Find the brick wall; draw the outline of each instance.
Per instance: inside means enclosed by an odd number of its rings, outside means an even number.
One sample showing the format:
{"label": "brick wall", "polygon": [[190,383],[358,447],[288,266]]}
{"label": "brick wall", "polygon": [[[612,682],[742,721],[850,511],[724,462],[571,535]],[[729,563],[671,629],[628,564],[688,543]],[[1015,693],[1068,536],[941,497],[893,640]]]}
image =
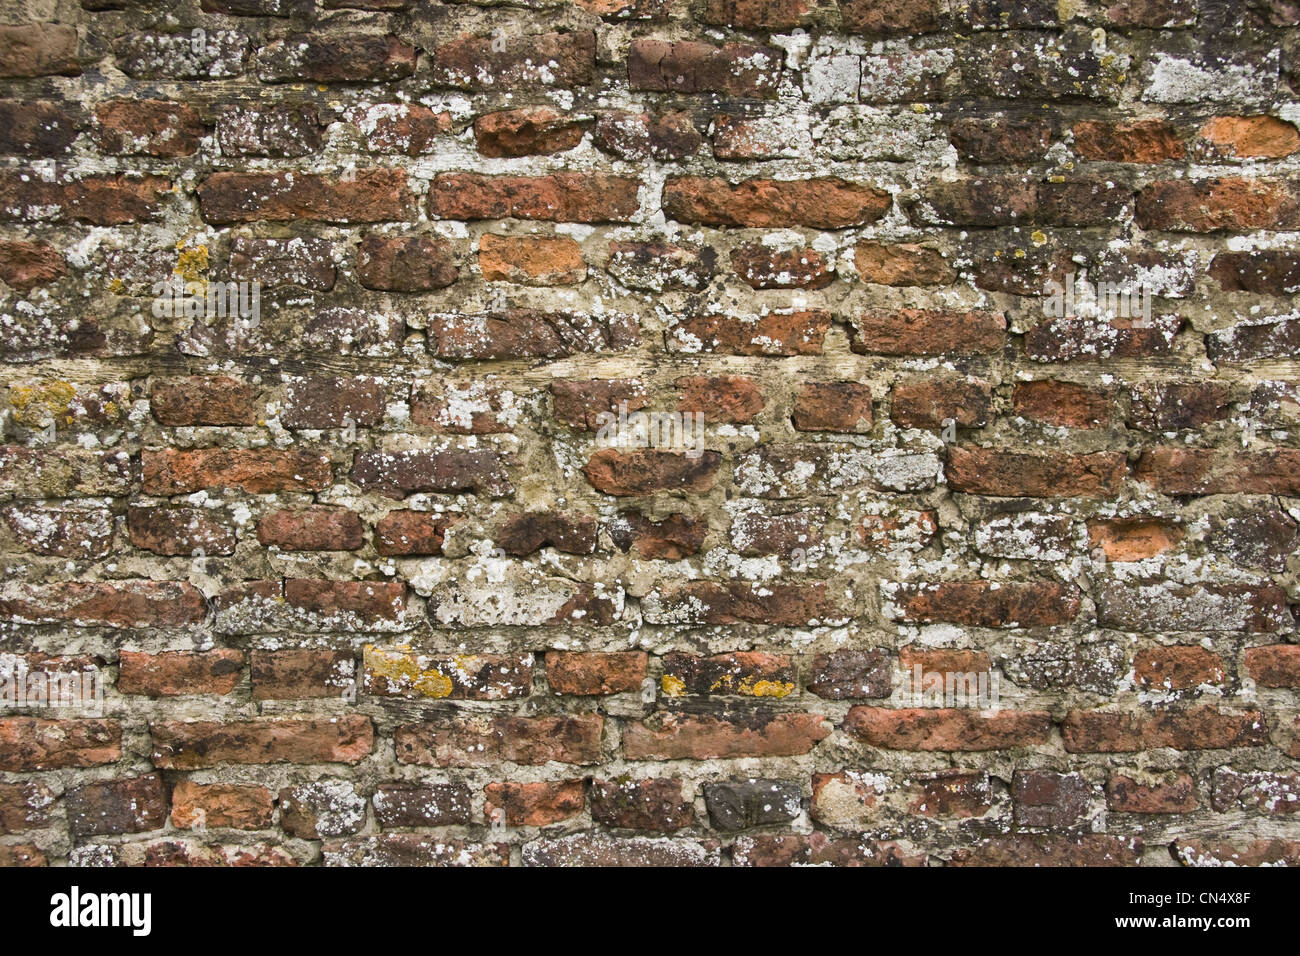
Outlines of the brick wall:
{"label": "brick wall", "polygon": [[[1300,530],[1300,252],[1300,8],[1288,0],[1135,0],[605,0],[436,3],[411,0],[27,0],[6,6],[0,31],[0,562],[0,678],[77,672],[103,692],[94,706],[0,710],[0,863],[511,864],[1161,864],[1300,861],[1300,733],[1294,611]],[[1145,295],[1146,311],[1053,307],[1051,291],[1087,281]],[[933,676],[978,697],[923,693]]]}

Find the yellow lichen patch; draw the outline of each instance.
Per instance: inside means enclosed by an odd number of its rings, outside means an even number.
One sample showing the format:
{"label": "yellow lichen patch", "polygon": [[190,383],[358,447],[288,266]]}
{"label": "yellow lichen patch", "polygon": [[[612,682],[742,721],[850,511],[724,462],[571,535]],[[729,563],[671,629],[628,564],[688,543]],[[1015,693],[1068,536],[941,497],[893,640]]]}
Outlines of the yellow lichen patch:
{"label": "yellow lichen patch", "polygon": [[1042,245],[1048,241],[1047,235],[1042,230],[1035,230],[1031,235],[1031,239],[1035,245]]}
{"label": "yellow lichen patch", "polygon": [[178,259],[174,272],[182,277],[188,282],[200,282],[205,280],[203,274],[207,271],[209,264],[208,246],[200,245],[193,248],[180,248]]}
{"label": "yellow lichen patch", "polygon": [[123,294],[127,288],[125,283],[120,277],[114,277],[109,284],[110,291],[115,294]]}
{"label": "yellow lichen patch", "polygon": [[381,679],[387,681],[389,693],[409,693],[433,699],[449,698],[454,688],[452,679],[435,669],[421,669],[417,658],[405,647],[383,650],[367,644],[363,651],[363,661],[368,680]]}
{"label": "yellow lichen patch", "polygon": [[671,697],[681,696],[685,694],[686,688],[684,681],[677,677],[665,674],[661,679],[661,687],[664,694]]}
{"label": "yellow lichen patch", "polygon": [[[785,697],[794,691],[794,683],[766,680],[758,680],[749,689],[749,693],[756,697]],[[740,692],[745,693],[743,685]]]}
{"label": "yellow lichen patch", "polygon": [[52,422],[59,424],[71,424],[73,420],[70,407],[76,395],[75,388],[65,380],[30,386],[14,386],[10,388],[8,398],[13,410],[13,418],[16,423],[29,428],[43,428]]}

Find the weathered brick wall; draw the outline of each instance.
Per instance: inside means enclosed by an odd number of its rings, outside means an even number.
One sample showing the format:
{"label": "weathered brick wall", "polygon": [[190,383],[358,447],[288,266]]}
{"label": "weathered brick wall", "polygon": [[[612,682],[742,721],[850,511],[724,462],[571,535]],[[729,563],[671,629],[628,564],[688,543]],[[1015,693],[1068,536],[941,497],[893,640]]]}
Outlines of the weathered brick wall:
{"label": "weathered brick wall", "polygon": [[[9,0],[0,20],[0,368],[5,434],[0,456],[0,670],[102,675],[103,713],[32,706],[0,712],[0,863],[1172,863],[1300,860],[1295,580],[1300,500],[1298,7],[1292,0],[530,0],[452,3],[393,0]],[[1154,290],[1152,317],[1047,314],[1045,284],[1071,274]],[[602,415],[703,412],[704,448],[606,446]],[[260,310],[245,318],[161,307],[158,286],[174,274],[191,283],[260,282]],[[939,706],[908,693],[915,671],[990,677],[999,709]]]}

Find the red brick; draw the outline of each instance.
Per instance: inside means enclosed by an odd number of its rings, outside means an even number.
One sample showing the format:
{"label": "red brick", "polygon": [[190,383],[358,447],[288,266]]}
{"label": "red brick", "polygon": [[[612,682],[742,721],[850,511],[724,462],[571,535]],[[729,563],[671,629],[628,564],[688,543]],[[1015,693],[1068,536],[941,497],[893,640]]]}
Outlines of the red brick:
{"label": "red brick", "polygon": [[152,413],[159,423],[168,426],[217,425],[253,425],[258,423],[259,413],[257,402],[258,391],[255,386],[227,376],[196,376],[185,379],[159,380],[153,383],[150,399]]}
{"label": "red brick", "polygon": [[254,700],[336,699],[354,694],[356,689],[356,666],[352,651],[304,649],[258,650],[251,651],[251,673],[252,695]]}
{"label": "red brick", "polygon": [[1132,426],[1148,431],[1161,432],[1195,428],[1227,418],[1230,398],[1228,385],[1220,382],[1148,382],[1135,385],[1131,392],[1131,405],[1128,419]]}
{"label": "red brick", "polygon": [[385,383],[379,379],[367,377],[348,378],[330,377],[297,378],[287,385],[282,423],[290,429],[319,429],[341,427],[349,425],[370,427],[382,421],[387,395]]}
{"label": "red brick", "polygon": [[64,258],[54,247],[43,241],[3,240],[0,244],[0,278],[9,286],[24,294],[40,286],[54,282],[66,274],[67,270]]}
{"label": "red brick", "polygon": [[869,432],[872,425],[873,398],[870,386],[849,382],[815,382],[803,384],[795,395],[791,417],[793,426],[799,431]]}
{"label": "red brick", "polygon": [[1107,779],[1106,786],[1107,807],[1111,812],[1125,813],[1158,814],[1190,813],[1198,809],[1199,805],[1194,779],[1186,772],[1170,772],[1162,775],[1114,773]]}
{"label": "red brick", "polygon": [[1221,116],[1211,118],[1200,128],[1199,135],[1210,146],[1214,153],[1225,158],[1240,159],[1280,159],[1300,150],[1300,134],[1292,123],[1269,116]]}
{"label": "red brick", "polygon": [[202,182],[197,189],[203,219],[210,223],[223,225],[242,222],[311,220],[330,223],[346,224],[406,220],[411,217],[413,206],[405,171],[385,169],[358,170],[348,177],[298,172],[216,172]]}
{"label": "red brick", "polygon": [[1013,393],[1014,412],[1021,417],[1055,426],[1084,429],[1096,428],[1111,423],[1113,395],[1109,389],[1053,380],[1037,380],[1016,383]]}
{"label": "red brick", "polygon": [[653,291],[675,289],[698,290],[710,283],[717,260],[717,252],[712,247],[678,243],[622,241],[614,240],[609,243],[609,258],[606,268],[608,272],[629,288]]}
{"label": "red brick", "polygon": [[440,826],[471,823],[472,794],[469,787],[463,784],[435,784],[424,786],[416,784],[395,783],[378,786],[372,800],[378,822],[383,828]]}
{"label": "red brick", "polygon": [[824,338],[830,326],[830,313],[823,310],[769,311],[755,318],[711,314],[687,316],[679,319],[666,330],[665,337],[667,351],[675,353],[716,353],[749,356],[775,356],[818,355],[822,353]]}
{"label": "red brick", "polygon": [[1180,690],[1193,689],[1203,684],[1221,684],[1225,678],[1222,661],[1219,656],[1202,647],[1194,645],[1149,648],[1138,651],[1134,658],[1134,670],[1138,686],[1157,689]]}
{"label": "red brick", "polygon": [[1245,649],[1243,660],[1245,667],[1258,686],[1267,687],[1300,687],[1300,645],[1276,644]]}
{"label": "red brick", "polygon": [[952,446],[949,450],[946,474],[949,485],[954,491],[1000,497],[1043,497],[1106,496],[1119,494],[1127,471],[1124,453],[1104,452],[1074,455],[1061,453],[1044,455],[979,448]]}
{"label": "red brick", "polygon": [[599,762],[604,718],[597,714],[525,717],[505,716],[465,716],[431,722],[404,725],[396,728],[394,738],[398,763],[424,766],[463,767],[484,767],[505,761],[523,765],[539,765],[554,761],[571,764],[591,764]]}
{"label": "red brick", "polygon": [[958,427],[982,427],[990,420],[992,409],[992,387],[990,382],[981,379],[941,376],[910,379],[898,382],[892,389],[890,418],[897,424],[906,428],[941,429],[950,421]]}
{"label": "red brick", "polygon": [[1249,231],[1257,229],[1292,229],[1300,227],[1300,198],[1292,184],[1278,180],[1220,178],[1204,180],[1183,179],[1159,181],[1149,184],[1138,194],[1135,219],[1143,229],[1207,233],[1222,231]]}
{"label": "red brick", "polygon": [[700,22],[716,26],[727,26],[752,31],[787,32],[805,22],[811,5],[805,0],[706,0],[696,15]]}
{"label": "red brick", "polygon": [[1300,449],[1280,448],[1256,452],[1231,451],[1223,453],[1213,449],[1170,447],[1150,448],[1143,452],[1135,471],[1135,478],[1166,495],[1246,494],[1289,495],[1300,493]]}
{"label": "red brick", "polygon": [[630,496],[650,494],[660,491],[678,491],[700,494],[713,486],[722,457],[717,451],[705,451],[694,457],[685,453],[642,448],[626,452],[613,448],[605,448],[594,452],[582,472],[592,487],[607,494],[618,496]]}
{"label": "red brick", "polygon": [[521,556],[532,554],[546,546],[568,554],[591,554],[596,550],[598,527],[596,519],[588,514],[548,511],[544,512],[530,512],[511,516],[496,531],[494,540],[508,555]]}
{"label": "red brick", "polygon": [[0,154],[37,157],[57,157],[66,154],[84,124],[80,118],[64,109],[59,103],[47,100],[0,99]]}
{"label": "red brick", "polygon": [[731,524],[730,537],[732,546],[738,553],[748,556],[775,554],[790,558],[821,545],[823,538],[820,526],[825,518],[815,512],[796,512],[779,515],[768,515],[755,511],[747,511],[736,515]]}
{"label": "red brick", "polygon": [[663,91],[681,93],[698,93],[711,92],[740,97],[775,97],[780,80],[784,54],[777,48],[731,43],[720,46],[689,40],[673,42],[649,38],[633,39],[628,55],[628,83],[633,90]]}
{"label": "red brick", "polygon": [[350,781],[339,779],[323,779],[316,782],[281,789],[279,795],[280,825],[288,835],[306,839],[316,839],[349,835],[358,831],[365,823],[367,802]]}
{"label": "red brick", "polygon": [[1271,295],[1288,295],[1300,291],[1300,253],[1284,249],[1243,252],[1220,252],[1215,255],[1208,272],[1225,291],[1239,291]]}
{"label": "red brick", "polygon": [[294,285],[309,289],[328,291],[334,287],[337,276],[331,244],[328,240],[300,237],[288,239],[256,239],[236,236],[232,241],[229,268],[230,279],[259,282],[266,286]]}
{"label": "red brick", "polygon": [[63,795],[70,833],[78,839],[93,835],[110,835],[145,832],[160,829],[165,825],[168,814],[168,801],[160,774],[152,774],[141,777],[93,783],[69,790]]}
{"label": "red brick", "polygon": [[1089,833],[1077,837],[1053,834],[1036,835],[1022,834],[988,838],[974,848],[954,850],[950,865],[963,866],[1103,867],[1136,866],[1141,862],[1142,842],[1139,838],[1128,838],[1099,833]]}
{"label": "red brick", "polygon": [[179,829],[208,829],[227,828],[245,830],[266,830],[272,825],[275,797],[266,787],[249,784],[203,784],[188,780],[178,780],[173,787],[171,797],[172,808],[170,818],[173,826]]}
{"label": "red brick", "polygon": [[881,650],[840,650],[818,655],[813,659],[811,673],[807,688],[810,693],[829,700],[876,698],[889,696],[892,684],[892,668],[890,656]]}
{"label": "red brick", "polygon": [[386,291],[409,292],[429,291],[448,287],[458,279],[458,272],[449,243],[426,236],[398,237],[368,235],[361,242],[357,250],[356,271],[358,281],[367,288]]}
{"label": "red brick", "polygon": [[459,312],[436,314],[430,318],[426,331],[426,344],[431,353],[441,358],[460,360],[477,359],[557,358],[584,353],[594,354],[623,351],[636,345],[640,340],[636,316],[626,314],[598,315],[563,312],[543,312],[531,309],[508,309],[503,312],[476,315]]}
{"label": "red brick", "polygon": [[99,149],[107,155],[145,155],[169,158],[190,155],[198,149],[200,139],[207,131],[197,112],[182,103],[152,99],[135,100],[125,99],[102,102],[95,112],[99,125],[97,136]]}
{"label": "red brick", "polygon": [[0,602],[0,619],[21,623],[62,623],[76,626],[122,628],[174,627],[201,623],[206,617],[207,607],[203,594],[187,582],[128,580],[115,582],[66,582],[41,585],[21,584],[11,587]]}
{"label": "red brick", "polygon": [[493,782],[485,787],[485,813],[490,821],[497,810],[503,814],[506,826],[548,826],[579,815],[585,807],[586,782],[582,780],[526,783],[506,782]]}
{"label": "red brick", "polygon": [[449,450],[438,451],[356,452],[350,476],[352,481],[366,491],[372,490],[396,499],[419,492],[456,493],[467,492],[494,497],[512,494],[513,489],[499,453],[488,449]]}
{"label": "red brick", "polygon": [[1032,771],[1015,771],[1012,789],[1015,822],[1018,826],[1065,829],[1086,823],[1092,789],[1080,773]]}
{"label": "red brick", "polygon": [[1131,200],[1131,189],[1112,181],[1097,179],[1039,182],[1018,178],[972,178],[935,181],[923,189],[920,200],[912,209],[913,218],[922,224],[980,227],[1023,225],[1033,223],[1048,226],[1081,226],[1101,225],[1113,221]]}
{"label": "red brick", "polygon": [[916,244],[905,243],[891,244],[866,241],[858,243],[854,251],[854,265],[860,277],[867,282],[893,286],[927,286],[948,284],[956,278],[956,273],[939,252]]}
{"label": "red brick", "polygon": [[327,866],[392,867],[429,867],[433,866],[468,867],[505,866],[509,864],[510,848],[508,843],[487,844],[473,843],[462,840],[450,840],[441,835],[431,836],[419,833],[387,833],[342,840],[327,840],[322,845],[323,864]]}
{"label": "red brick", "polygon": [[761,411],[765,403],[762,387],[753,380],[739,375],[721,375],[717,376],[691,376],[679,378],[673,384],[683,392],[677,406],[678,411],[692,413],[702,413],[706,422],[724,422],[749,423]]}
{"label": "red brick", "polygon": [[56,802],[56,794],[44,784],[29,782],[0,784],[0,834],[9,835],[46,826],[50,820],[50,807]]}
{"label": "red brick", "polygon": [[322,125],[315,107],[308,104],[278,104],[254,102],[223,107],[217,118],[216,135],[223,156],[294,157],[312,154],[320,149],[323,142]]}
{"label": "red brick", "polygon": [[623,511],[609,524],[611,537],[616,547],[625,552],[634,549],[641,556],[648,559],[679,560],[688,555],[699,553],[708,532],[708,521],[702,517],[693,517],[680,513],[673,513],[658,521],[633,511]]}
{"label": "red brick", "polygon": [[239,683],[243,668],[243,652],[233,649],[215,649],[208,651],[176,651],[153,654],[124,650],[120,651],[117,687],[121,694],[138,694],[154,697],[204,694],[229,695]]}
{"label": "red brick", "polygon": [[315,506],[300,510],[284,509],[267,513],[258,521],[257,532],[259,543],[289,551],[349,551],[359,549],[364,542],[362,525],[358,516],[348,509],[334,506]]}
{"label": "red brick", "polygon": [[1267,745],[1269,732],[1263,714],[1251,710],[1236,715],[1207,706],[1176,710],[1163,710],[1132,713],[1074,710],[1067,714],[1062,726],[1065,749],[1072,753],[1102,752],[1135,752],[1167,747],[1179,750],[1215,749]]}
{"label": "red brick", "polygon": [[351,715],[339,717],[269,718],[222,723],[211,721],[163,721],[150,723],[153,765],[161,769],[190,770],[229,764],[316,763],[356,763],[368,756],[373,748],[374,728],[368,716]]}
{"label": "red brick", "polygon": [[865,841],[856,837],[830,839],[823,833],[817,832],[810,835],[782,834],[768,834],[740,837],[733,846],[733,863],[737,866],[789,867],[797,865],[871,867],[926,866],[926,854],[910,853],[895,843],[886,841]]}
{"label": "red brick", "polygon": [[121,758],[121,728],[118,721],[99,719],[52,720],[29,717],[0,718],[0,770],[17,773],[68,768],[83,768],[115,763]]}
{"label": "red brick", "polygon": [[236,544],[235,531],[221,514],[205,508],[133,506],[127,512],[127,526],[132,546],[166,556],[200,556],[233,554]]}
{"label": "red brick", "polygon": [[1101,582],[1095,596],[1098,622],[1104,626],[1130,631],[1159,630],[1268,632],[1288,627],[1292,621],[1285,592],[1280,588],[1270,585],[1228,584],[1221,585],[1207,584],[1183,585],[1165,581],[1128,581],[1118,579]]}
{"label": "red brick", "polygon": [[927,547],[939,531],[937,512],[927,510],[923,511],[906,511],[895,514],[865,514],[856,531],[856,537],[859,544],[865,549],[887,551],[899,548],[914,551]]}
{"label": "red brick", "polygon": [[71,181],[48,181],[30,171],[5,170],[0,173],[0,221],[42,221],[86,223],[97,226],[113,226],[153,221],[161,214],[161,200],[173,187],[167,179],[152,175],[86,175]]}
{"label": "red brick", "polygon": [[478,151],[487,157],[512,157],[553,154],[575,148],[583,139],[583,131],[579,122],[548,107],[527,107],[482,114],[474,121],[473,128]]}
{"label": "red brick", "polygon": [[605,413],[617,413],[621,404],[630,413],[646,407],[649,403],[647,391],[639,379],[584,380],[552,380],[550,387],[555,417],[574,427],[594,432],[601,425],[600,416]]}
{"label": "red brick", "polygon": [[[706,840],[653,838],[645,837],[611,838],[601,833],[581,832],[557,839],[542,839],[525,844],[522,849],[522,859],[525,866],[557,867],[613,867],[646,868],[700,866],[720,866],[719,848],[716,841]],[[587,4],[593,0],[579,0]]]}
{"label": "red brick", "polygon": [[676,779],[644,779],[640,780],[606,781],[598,780],[593,782],[590,796],[592,821],[609,827],[670,833],[692,824],[695,816],[691,804],[683,799],[681,781]]}
{"label": "red brick", "polygon": [[48,859],[44,853],[33,844],[7,844],[0,846],[0,867],[41,867],[48,866]]}
{"label": "red brick", "polygon": [[840,12],[843,28],[850,33],[876,36],[898,34],[921,34],[936,31],[939,27],[943,8],[938,0],[899,0],[893,3],[882,0],[835,0]]}
{"label": "red brick", "polygon": [[288,491],[317,491],[329,486],[332,476],[328,458],[301,451],[270,449],[234,449],[210,448],[189,450],[145,448],[141,453],[142,484],[145,494],[164,496],[188,494],[225,488],[237,488],[252,494]]}
{"label": "red brick", "polygon": [[851,349],[861,354],[907,355],[979,354],[999,351],[1006,342],[1006,318],[1001,312],[964,312],[917,309],[902,309],[886,311],[870,311],[854,315],[850,319]]}
{"label": "red brick", "polygon": [[1181,540],[1184,534],[1179,527],[1158,519],[1128,518],[1108,520],[1093,520],[1088,522],[1089,543],[1093,549],[1100,548],[1107,560],[1125,562],[1144,560],[1173,549]]}
{"label": "red brick", "polygon": [[81,73],[77,52],[78,40],[76,27],[66,24],[36,22],[0,26],[0,77],[20,78],[62,75],[75,76]]}
{"label": "red brick", "polygon": [[799,713],[774,713],[752,711],[730,718],[688,714],[658,713],[648,721],[639,721],[626,725],[623,736],[624,753],[628,760],[725,759],[741,757],[776,757],[806,754],[832,731],[822,715]]}
{"label": "red brick", "polygon": [[663,673],[660,683],[664,697],[676,697],[686,695],[730,695],[784,698],[797,690],[796,673],[792,660],[788,655],[757,651],[747,651],[702,657],[676,652],[667,653],[662,657]]}
{"label": "red brick", "polygon": [[993,117],[959,117],[950,126],[950,140],[963,160],[983,164],[1029,164],[1042,159],[1052,141],[1053,132],[1051,123],[1045,119],[1030,117],[1011,118],[997,116]]}
{"label": "red brick", "polygon": [[1032,583],[973,581],[950,581],[932,585],[899,585],[897,619],[921,622],[947,621],[974,627],[1035,627],[1067,624],[1077,616],[1080,606],[1080,597],[1077,587],[1051,582]]}
{"label": "red brick", "polygon": [[1300,866],[1300,841],[1289,841],[1277,838],[1255,840],[1245,844],[1181,838],[1170,844],[1171,854],[1182,864],[1192,866]]}
{"label": "red brick", "polygon": [[463,34],[429,49],[429,80],[436,85],[468,90],[518,90],[543,87],[571,88],[591,85],[594,76],[596,45],[594,32],[587,30],[563,33],[525,34],[512,33],[504,44],[498,44],[494,37]]}
{"label": "red brick", "polygon": [[683,111],[652,114],[626,111],[605,111],[598,114],[592,138],[597,148],[626,160],[639,160],[651,158],[662,160],[682,159],[697,152],[704,141],[695,126],[690,113]]}
{"label": "red brick", "polygon": [[1075,123],[1073,129],[1075,150],[1086,159],[1128,163],[1157,163],[1184,158],[1184,147],[1175,129],[1165,120],[1152,119],[1114,122],[1085,120]]}
{"label": "red brick", "polygon": [[545,656],[547,680],[552,692],[556,694],[583,696],[598,696],[639,691],[647,675],[648,654],[637,651],[602,653],[598,652],[548,651]]}
{"label": "red brick", "polygon": [[560,222],[597,223],[631,222],[639,206],[637,195],[639,180],[632,177],[563,171],[540,176],[494,176],[467,172],[441,173],[434,177],[429,196],[429,215],[436,219],[474,220],[511,218]]}
{"label": "red brick", "polygon": [[385,648],[367,645],[364,651],[364,685],[366,693],[373,696],[414,699],[500,700],[526,697],[531,693],[533,682],[533,655],[467,654],[444,656],[419,654],[405,647]]}
{"label": "red brick", "polygon": [[731,268],[753,289],[805,288],[820,289],[831,283],[835,277],[824,255],[812,248],[776,249],[762,243],[749,243],[732,249]]}
{"label": "red brick", "polygon": [[467,434],[471,435],[506,434],[513,432],[520,418],[522,400],[519,394],[490,380],[450,381],[439,377],[418,381],[412,384],[410,395],[411,421],[421,425],[427,425],[437,432],[445,434]]}
{"label": "red brick", "polygon": [[114,526],[112,513],[106,509],[93,508],[81,509],[53,509],[22,507],[15,507],[4,510],[4,520],[21,548],[39,554],[71,558],[93,559],[105,557],[112,551]]}
{"label": "red brick", "polygon": [[665,181],[662,198],[663,212],[668,218],[691,224],[769,228],[804,226],[819,229],[840,229],[872,223],[884,216],[892,204],[889,194],[873,186],[832,178],[781,181],[768,179],[747,179],[735,185],[724,179],[692,176],[674,176]]}
{"label": "red brick", "polygon": [[578,243],[570,237],[546,237],[542,236],[512,237],[484,234],[479,240],[479,260],[480,270],[485,281],[506,281],[520,284],[546,286],[577,284],[586,277],[586,268]]}
{"label": "red brick", "polygon": [[379,554],[386,556],[438,555],[442,553],[445,532],[454,520],[450,517],[427,512],[405,511],[400,510],[388,513],[375,524],[375,547]]}
{"label": "red brick", "polygon": [[1047,742],[1052,726],[1051,716],[1045,712],[1004,710],[989,712],[961,709],[923,708],[895,709],[856,705],[849,710],[844,726],[846,732],[870,745],[892,750],[941,751],[986,751],[1030,747]]}

